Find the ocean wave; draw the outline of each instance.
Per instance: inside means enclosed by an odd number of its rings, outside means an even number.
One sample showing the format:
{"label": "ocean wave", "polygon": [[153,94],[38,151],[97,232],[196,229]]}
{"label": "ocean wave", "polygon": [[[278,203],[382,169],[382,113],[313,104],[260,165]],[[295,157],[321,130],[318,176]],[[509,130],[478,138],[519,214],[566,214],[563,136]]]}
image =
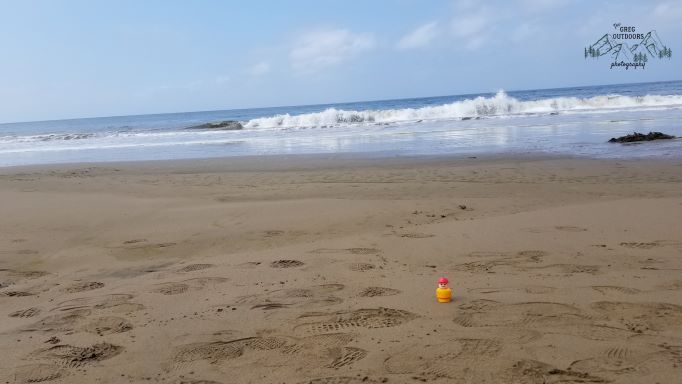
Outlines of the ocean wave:
{"label": "ocean wave", "polygon": [[500,90],[494,97],[478,97],[441,105],[416,108],[391,109],[358,111],[329,108],[323,111],[298,115],[282,114],[269,117],[255,118],[242,123],[248,129],[327,127],[354,124],[373,123],[378,124],[442,120],[465,120],[479,118],[500,117],[541,114],[556,114],[564,112],[585,112],[611,111],[615,109],[628,109],[642,107],[682,106],[682,95],[648,95],[644,96],[602,95],[587,98],[569,97],[562,97],[523,101],[510,96]]}
{"label": "ocean wave", "polygon": [[198,131],[193,132],[175,131],[145,131],[133,132],[127,130],[123,131],[102,132],[94,133],[62,133],[20,136],[13,135],[5,136],[0,136],[0,144],[45,144],[66,145],[70,142],[93,142],[97,141],[106,143],[110,140],[124,141],[151,140],[191,140],[196,137],[206,137],[219,136],[220,131]]}
{"label": "ocean wave", "polygon": [[65,140],[81,140],[91,138],[95,136],[95,134],[89,133],[69,133],[65,134],[58,134],[44,135],[35,137],[36,140],[42,141]]}
{"label": "ocean wave", "polygon": [[66,133],[62,134],[48,134],[42,135],[20,136],[0,136],[0,142],[38,142],[59,141],[82,140],[92,138],[96,135],[92,133]]}

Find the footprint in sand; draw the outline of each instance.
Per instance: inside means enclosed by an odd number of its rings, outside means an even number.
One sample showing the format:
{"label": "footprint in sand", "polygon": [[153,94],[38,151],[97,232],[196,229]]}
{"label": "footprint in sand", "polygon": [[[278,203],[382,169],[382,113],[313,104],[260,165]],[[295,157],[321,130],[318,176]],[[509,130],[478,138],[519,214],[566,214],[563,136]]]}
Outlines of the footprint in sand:
{"label": "footprint in sand", "polygon": [[333,334],[317,335],[311,336],[300,339],[295,339],[294,344],[287,345],[283,353],[290,355],[305,355],[314,364],[336,369],[351,365],[363,359],[368,355],[368,351],[355,347],[346,347],[355,337],[345,333],[331,333]]}
{"label": "footprint in sand", "polygon": [[[432,345],[427,348],[418,345],[404,349],[399,352],[388,357],[384,362],[384,367],[390,374],[412,374],[415,379],[421,381],[442,378],[456,379],[465,376],[471,379],[471,373],[478,374],[485,368],[480,363],[496,357],[500,354],[503,345],[500,340],[492,338],[458,338],[445,343]],[[419,355],[419,359],[414,357]]]}
{"label": "footprint in sand", "polygon": [[381,253],[381,250],[376,248],[369,248],[358,247],[354,248],[350,248],[344,249],[347,251],[351,253],[351,254],[362,255],[376,254]]}
{"label": "footprint in sand", "polygon": [[286,345],[288,341],[286,338],[274,337],[251,337],[247,338],[225,341],[202,342],[189,344],[178,347],[172,359],[172,365],[177,369],[197,361],[204,361],[213,364],[219,363],[225,360],[235,359],[241,356],[250,350],[265,351],[280,348]]}
{"label": "footprint in sand", "polygon": [[273,303],[264,303],[255,305],[250,308],[253,309],[260,309],[266,311],[275,309],[279,309],[288,307],[290,304],[271,302]]}
{"label": "footprint in sand", "polygon": [[216,265],[210,264],[190,264],[188,265],[183,267],[177,270],[179,272],[190,272],[202,270],[214,267]]}
{"label": "footprint in sand", "polygon": [[31,357],[37,359],[51,360],[62,366],[72,368],[77,368],[82,366],[91,364],[111,358],[123,352],[123,347],[107,343],[100,343],[85,347],[81,347],[69,345],[58,345],[48,348],[39,350],[31,354]]}
{"label": "footprint in sand", "polygon": [[270,267],[275,268],[293,268],[302,266],[305,264],[301,261],[297,260],[290,260],[284,259],[282,260],[277,260],[270,263]]}
{"label": "footprint in sand", "polygon": [[549,254],[545,251],[539,250],[524,250],[517,252],[517,255],[520,260],[518,261],[528,262],[532,262],[536,263],[542,261],[543,258]]}
{"label": "footprint in sand", "polygon": [[344,347],[341,352],[341,355],[334,359],[327,367],[336,369],[341,368],[345,366],[351,365],[356,362],[366,357],[368,353],[368,351],[359,348],[349,347]]}
{"label": "footprint in sand", "polygon": [[266,238],[268,238],[277,237],[285,234],[285,231],[279,230],[268,230],[263,232],[263,236]]}
{"label": "footprint in sand", "polygon": [[561,327],[572,324],[589,323],[589,318],[585,315],[577,308],[573,306],[565,304],[549,302],[528,302],[526,303],[494,305],[484,311],[468,312],[462,312],[455,317],[454,322],[463,327],[496,327],[501,326],[526,328]]}
{"label": "footprint in sand", "polygon": [[631,295],[641,293],[641,291],[637,289],[633,288],[614,286],[592,286],[591,288],[605,295],[611,293],[615,293]]}
{"label": "footprint in sand", "polygon": [[237,267],[244,268],[254,268],[262,264],[262,262],[256,261],[249,261],[237,265]]}
{"label": "footprint in sand", "polygon": [[[467,311],[478,312],[486,311],[501,305],[498,301],[486,299],[476,299],[467,302],[463,302],[458,305],[459,309],[463,311]],[[499,292],[499,290],[495,290],[495,292]],[[475,288],[473,291],[477,292]]]}
{"label": "footprint in sand", "polygon": [[515,361],[513,365],[502,372],[497,376],[501,382],[518,383],[593,383],[605,383],[610,381],[604,378],[594,375],[590,372],[582,371],[575,369],[564,370],[543,362],[526,359]]}
{"label": "footprint in sand", "polygon": [[98,289],[104,287],[105,284],[100,282],[79,282],[71,285],[61,290],[66,293],[75,293],[93,290]]}
{"label": "footprint in sand", "polygon": [[508,257],[510,256],[510,253],[505,252],[485,251],[476,251],[468,254],[467,255],[468,257],[477,258],[499,258],[497,259]]}
{"label": "footprint in sand", "polygon": [[635,345],[622,345],[607,348],[601,351],[598,355],[577,360],[571,363],[568,369],[578,371],[587,372],[591,372],[595,374],[607,374],[611,375],[628,373],[640,375],[645,375],[650,373],[652,368],[664,361],[674,361],[674,356],[672,356],[660,345],[650,345],[638,343]]}
{"label": "footprint in sand", "polygon": [[404,233],[398,235],[399,237],[404,238],[417,239],[421,239],[430,238],[435,236],[434,234],[416,233]]}
{"label": "footprint in sand", "polygon": [[659,246],[661,245],[657,242],[621,242],[620,245],[627,248],[644,249],[651,249]]}
{"label": "footprint in sand", "polygon": [[563,264],[551,264],[543,266],[535,267],[526,267],[525,269],[526,271],[537,270],[555,270],[560,273],[571,275],[569,274],[585,273],[595,275],[600,273],[600,266],[594,265]]}
{"label": "footprint in sand", "polygon": [[149,240],[145,239],[133,239],[125,241],[122,243],[126,245],[131,244],[135,244],[143,242],[147,242]]}
{"label": "footprint in sand", "polygon": [[346,287],[341,284],[325,284],[302,288],[283,289],[271,291],[266,294],[249,295],[241,297],[237,299],[237,304],[252,304],[251,309],[256,309],[269,310],[290,307],[297,307],[310,308],[327,306],[343,302],[343,299],[332,295],[338,291],[342,290]]}
{"label": "footprint in sand", "polygon": [[381,287],[369,287],[364,289],[360,292],[358,296],[363,297],[391,296],[401,293],[401,291],[396,289]]}
{"label": "footprint in sand", "polygon": [[481,294],[505,293],[512,292],[518,292],[532,294],[548,294],[554,292],[557,288],[549,286],[531,285],[520,287],[497,287],[475,288],[468,289],[468,292],[472,293]]}
{"label": "footprint in sand", "polygon": [[0,288],[15,284],[21,281],[26,279],[30,280],[35,279],[49,275],[49,273],[42,271],[24,271],[9,269],[0,269],[0,278],[2,281]]}
{"label": "footprint in sand", "polygon": [[[606,380],[579,370],[563,370],[541,362],[510,357],[500,355],[502,344],[498,339],[456,339],[447,343],[434,345],[427,348],[420,346],[414,346],[391,356],[384,361],[384,367],[387,372],[394,374],[411,374],[413,380],[426,382],[434,380],[440,381],[444,379],[457,380],[463,377],[467,377],[467,382],[478,383],[489,382],[512,383],[544,383],[605,382]],[[489,364],[491,358],[495,359],[495,367]],[[413,357],[420,356],[419,360]]]}
{"label": "footprint in sand", "polygon": [[360,272],[364,272],[372,270],[376,268],[377,267],[373,264],[367,263],[351,263],[353,264],[349,264],[349,268],[351,271]]}
{"label": "footprint in sand", "polygon": [[307,315],[303,315],[298,319],[306,323],[294,327],[297,330],[301,330],[305,332],[315,334],[332,333],[354,328],[380,328],[395,327],[417,318],[417,315],[407,311],[389,308],[376,308],[374,309],[363,309],[352,311],[344,311],[327,314],[316,313]]}
{"label": "footprint in sand", "polygon": [[238,364],[258,364],[258,361],[249,361],[249,355],[266,356],[271,363],[292,365],[292,357],[297,356],[301,364],[337,369],[351,365],[363,359],[368,355],[368,351],[360,348],[346,346],[355,339],[353,335],[344,333],[330,333],[332,334],[316,335],[300,338],[284,336],[251,337],[228,340],[218,340],[188,344],[177,347],[171,361],[172,366],[176,369],[183,369],[187,368],[195,363],[226,364],[233,360],[242,359]]}
{"label": "footprint in sand", "polygon": [[99,276],[117,279],[125,279],[132,278],[152,273],[166,270],[167,266],[168,267],[174,264],[169,262],[162,263],[157,263],[146,265],[140,265],[133,267],[122,268],[109,271],[104,273]]}
{"label": "footprint in sand", "polygon": [[167,248],[177,245],[177,243],[173,242],[148,243],[146,239],[132,239],[134,240],[129,240],[123,243],[123,249],[132,250],[140,250],[144,251],[149,250],[155,250]]}
{"label": "footprint in sand", "polygon": [[75,309],[64,312],[49,315],[33,324],[27,326],[22,330],[29,331],[52,332],[54,331],[65,332],[74,331],[82,321],[84,321],[91,313],[91,309]]}
{"label": "footprint in sand", "polygon": [[330,333],[328,334],[314,335],[301,338],[292,338],[292,341],[282,349],[281,353],[288,355],[312,355],[320,357],[334,353],[333,359],[339,357],[338,350],[348,344],[356,338],[353,334],[345,333]]}
{"label": "footprint in sand", "polygon": [[610,348],[605,351],[604,354],[605,357],[610,360],[621,361],[628,359],[632,354],[632,350],[627,347],[613,347],[615,348]]}
{"label": "footprint in sand", "polygon": [[611,320],[619,322],[634,332],[640,333],[647,330],[661,331],[665,330],[678,329],[682,328],[682,306],[668,303],[658,303],[652,302],[640,303],[609,301],[601,301],[592,304],[591,307],[595,310],[603,314]]}
{"label": "footprint in sand", "polygon": [[93,333],[101,336],[109,334],[121,333],[129,331],[133,328],[132,324],[123,318],[117,317],[103,317],[101,318],[95,319],[86,325],[85,324],[84,330],[90,333]]}
{"label": "footprint in sand", "polygon": [[585,228],[580,227],[576,226],[555,226],[554,228],[557,230],[567,232],[584,232],[588,230]]}
{"label": "footprint in sand", "polygon": [[190,279],[178,282],[169,282],[157,284],[151,293],[159,293],[165,295],[173,295],[182,294],[191,290],[201,290],[209,286],[213,286],[217,284],[221,284],[226,282],[230,279],[219,277],[206,277],[202,278],[198,278]]}
{"label": "footprint in sand", "polygon": [[134,296],[131,294],[109,294],[100,296],[77,298],[61,302],[54,308],[50,311],[58,311],[62,312],[69,311],[76,309],[107,310],[114,311],[120,313],[126,313],[140,310],[146,308],[141,304],[131,302]]}
{"label": "footprint in sand", "polygon": [[67,371],[62,369],[58,366],[50,364],[29,364],[31,365],[18,366],[15,370],[12,376],[13,382],[22,383],[38,383],[56,380],[64,377],[68,375]]}
{"label": "footprint in sand", "polygon": [[0,296],[13,297],[23,297],[35,295],[33,293],[24,291],[6,291],[4,292],[0,292]]}
{"label": "footprint in sand", "polygon": [[557,288],[549,286],[530,285],[532,286],[527,286],[523,288],[523,292],[530,294],[548,294],[554,292]]}
{"label": "footprint in sand", "polygon": [[26,318],[30,318],[39,315],[41,312],[40,308],[32,307],[30,308],[29,308],[13,312],[8,315],[10,317]]}
{"label": "footprint in sand", "polygon": [[[487,252],[480,256],[475,257],[483,257],[483,260],[478,260],[470,262],[454,265],[452,269],[474,273],[493,273],[497,267],[509,267],[521,270],[525,270],[525,268],[535,268],[533,267],[526,267],[526,264],[533,264],[540,263],[547,254],[547,252],[539,250],[526,250],[515,253],[517,254],[507,253]],[[479,252],[474,255],[480,255]]]}

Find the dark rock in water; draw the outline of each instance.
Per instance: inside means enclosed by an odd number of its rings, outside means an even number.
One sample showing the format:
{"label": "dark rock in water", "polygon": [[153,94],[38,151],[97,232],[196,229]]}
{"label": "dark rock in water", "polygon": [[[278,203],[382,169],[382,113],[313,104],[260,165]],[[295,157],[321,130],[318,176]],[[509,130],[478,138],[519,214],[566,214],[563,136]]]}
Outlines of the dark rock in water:
{"label": "dark rock in water", "polygon": [[226,121],[212,122],[202,124],[194,126],[189,127],[186,129],[205,129],[228,130],[239,130],[244,129],[242,125],[239,121],[227,120]]}
{"label": "dark rock in water", "polygon": [[461,120],[464,121],[470,120],[474,117],[462,117]]}
{"label": "dark rock in water", "polygon": [[634,133],[616,138],[611,138],[608,142],[617,143],[626,143],[633,142],[648,141],[666,139],[674,139],[675,136],[664,134],[660,132],[649,132],[648,134],[644,134],[635,132]]}

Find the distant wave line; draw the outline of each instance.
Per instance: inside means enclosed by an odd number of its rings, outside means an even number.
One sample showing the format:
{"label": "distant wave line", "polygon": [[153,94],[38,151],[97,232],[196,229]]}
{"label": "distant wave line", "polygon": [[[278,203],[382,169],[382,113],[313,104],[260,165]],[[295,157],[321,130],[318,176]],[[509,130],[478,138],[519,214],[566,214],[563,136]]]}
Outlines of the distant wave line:
{"label": "distant wave line", "polygon": [[608,111],[615,108],[625,108],[675,106],[682,106],[682,95],[648,95],[642,96],[600,95],[587,98],[571,97],[562,97],[523,101],[510,96],[502,90],[492,97],[478,97],[441,105],[416,108],[391,109],[358,111],[329,108],[324,111],[297,115],[283,114],[253,119],[243,122],[244,128],[295,128],[318,127],[365,123],[388,123],[411,122],[423,120],[462,120],[480,118],[536,114],[552,114],[570,111]]}

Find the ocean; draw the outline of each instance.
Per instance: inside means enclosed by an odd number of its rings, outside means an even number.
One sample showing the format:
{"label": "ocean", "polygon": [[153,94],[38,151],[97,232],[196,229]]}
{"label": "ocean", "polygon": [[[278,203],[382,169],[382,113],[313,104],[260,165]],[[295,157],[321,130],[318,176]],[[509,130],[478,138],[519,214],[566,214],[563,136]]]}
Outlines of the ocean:
{"label": "ocean", "polygon": [[[362,154],[370,156],[475,155],[496,154],[555,155],[600,158],[663,158],[682,157],[682,139],[630,144],[607,143],[608,139],[634,132],[658,131],[682,137],[682,81],[663,82],[516,91],[349,103],[95,118],[0,124],[0,166],[86,162],[128,161],[266,155],[313,154]],[[187,129],[202,124],[229,120],[241,123],[242,130],[205,129]]]}

